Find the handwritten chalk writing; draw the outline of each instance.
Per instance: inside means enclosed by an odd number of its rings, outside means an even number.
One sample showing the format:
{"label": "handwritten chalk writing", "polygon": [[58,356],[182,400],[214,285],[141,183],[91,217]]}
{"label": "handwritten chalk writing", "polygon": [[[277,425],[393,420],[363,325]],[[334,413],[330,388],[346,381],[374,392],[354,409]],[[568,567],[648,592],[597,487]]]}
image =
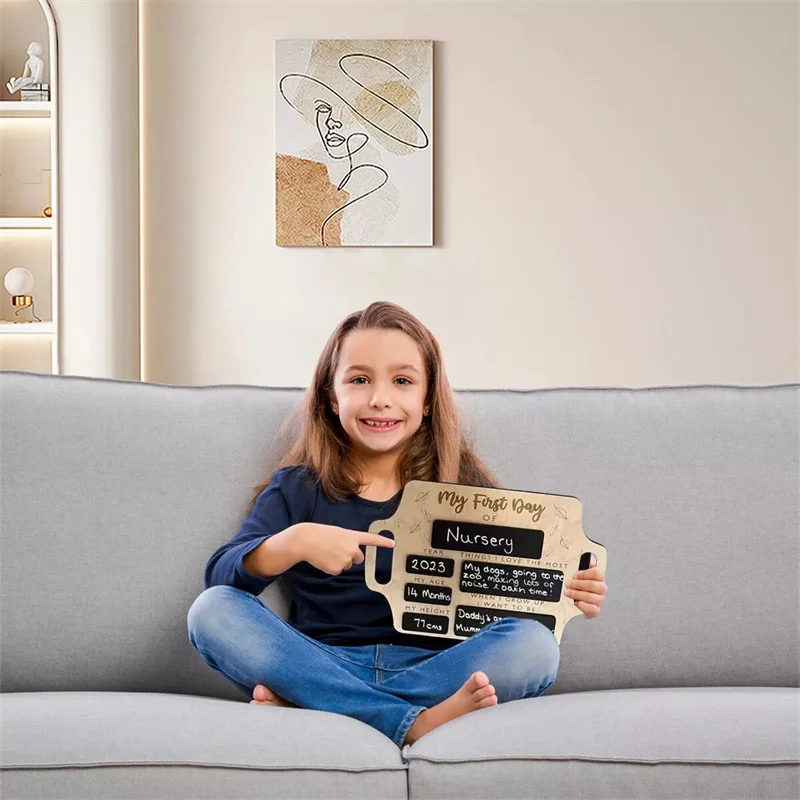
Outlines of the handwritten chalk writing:
{"label": "handwritten chalk writing", "polygon": [[465,532],[462,533],[459,525],[452,528],[448,525],[446,537],[446,541],[460,546],[456,549],[469,549],[460,545],[477,545],[494,548],[499,547],[509,554],[513,553],[513,540],[501,537],[491,537],[479,534],[471,535]]}
{"label": "handwritten chalk writing", "polygon": [[457,606],[455,614],[454,634],[469,637],[487,625],[497,620],[511,617],[536,620],[553,632],[555,628],[556,621],[553,615],[546,614],[526,613],[514,610],[515,611],[490,610],[486,608],[474,606]]}
{"label": "handwritten chalk writing", "polygon": [[452,599],[452,589],[448,587],[436,587],[423,584],[405,583],[405,590],[404,598],[405,602],[430,603],[445,605],[449,605]]}
{"label": "handwritten chalk writing", "polygon": [[431,546],[436,549],[505,556],[513,555],[518,558],[537,559],[541,558],[545,532],[538,530],[465,521],[455,522],[436,518],[431,525]]}
{"label": "handwritten chalk writing", "polygon": [[452,577],[454,574],[454,567],[455,563],[454,559],[421,556],[416,554],[407,555],[405,569],[407,573],[434,575],[444,577]]}
{"label": "handwritten chalk writing", "polygon": [[557,603],[561,597],[561,590],[563,586],[563,573],[535,568],[515,567],[497,563],[491,564],[473,561],[464,561],[461,566],[460,585],[461,591],[510,597],[523,597],[527,599],[541,599]]}
{"label": "handwritten chalk writing", "polygon": [[414,612],[405,612],[402,616],[402,629],[414,632],[436,633],[441,634],[447,634],[449,627],[449,618],[445,616],[430,614],[425,614]]}

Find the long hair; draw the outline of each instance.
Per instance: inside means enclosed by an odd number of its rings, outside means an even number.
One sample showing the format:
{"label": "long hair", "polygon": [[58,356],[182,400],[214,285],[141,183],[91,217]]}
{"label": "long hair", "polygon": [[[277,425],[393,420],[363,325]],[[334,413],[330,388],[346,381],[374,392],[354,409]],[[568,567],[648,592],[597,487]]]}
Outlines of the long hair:
{"label": "long hair", "polygon": [[[275,470],[292,465],[304,465],[312,468],[328,497],[335,503],[360,492],[364,484],[363,475],[352,456],[348,439],[338,416],[333,413],[330,402],[335,399],[334,379],[342,343],[346,335],[355,330],[399,330],[410,336],[420,348],[427,375],[427,394],[425,404],[431,411],[408,442],[397,463],[401,487],[413,479],[499,488],[497,480],[468,444],[462,432],[456,400],[445,370],[438,342],[430,331],[408,311],[393,303],[378,301],[346,317],[331,334],[318,360],[310,386],[306,390],[302,403],[286,421],[290,423],[300,415],[300,433]],[[251,511],[258,497],[272,481],[271,477],[257,486],[250,507]]]}

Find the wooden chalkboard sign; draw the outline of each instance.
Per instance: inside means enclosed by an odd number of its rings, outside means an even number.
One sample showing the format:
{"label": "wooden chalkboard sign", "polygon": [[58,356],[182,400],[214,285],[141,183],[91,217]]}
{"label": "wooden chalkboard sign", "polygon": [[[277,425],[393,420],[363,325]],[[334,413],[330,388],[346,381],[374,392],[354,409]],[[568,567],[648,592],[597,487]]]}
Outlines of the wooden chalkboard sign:
{"label": "wooden chalkboard sign", "polygon": [[537,619],[552,631],[559,645],[566,621],[582,613],[563,592],[564,584],[578,571],[589,567],[591,552],[596,556],[598,566],[606,572],[606,548],[586,537],[582,529],[582,504],[576,497],[424,481],[411,481],[406,484],[397,511],[390,519],[375,521],[368,530],[372,533],[390,532],[396,544],[388,553],[392,559],[391,578],[386,584],[376,582],[376,546],[365,547],[365,578],[368,588],[384,595],[392,608],[394,628],[403,633],[466,639],[494,620],[507,616]]}

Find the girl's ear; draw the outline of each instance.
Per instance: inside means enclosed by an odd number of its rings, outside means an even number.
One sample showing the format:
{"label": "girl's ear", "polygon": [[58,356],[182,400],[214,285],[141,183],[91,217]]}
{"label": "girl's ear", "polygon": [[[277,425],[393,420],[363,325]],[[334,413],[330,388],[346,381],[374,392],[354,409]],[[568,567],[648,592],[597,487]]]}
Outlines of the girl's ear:
{"label": "girl's ear", "polygon": [[334,414],[338,415],[339,411],[338,404],[336,400],[335,394],[326,391],[326,398],[328,403]]}

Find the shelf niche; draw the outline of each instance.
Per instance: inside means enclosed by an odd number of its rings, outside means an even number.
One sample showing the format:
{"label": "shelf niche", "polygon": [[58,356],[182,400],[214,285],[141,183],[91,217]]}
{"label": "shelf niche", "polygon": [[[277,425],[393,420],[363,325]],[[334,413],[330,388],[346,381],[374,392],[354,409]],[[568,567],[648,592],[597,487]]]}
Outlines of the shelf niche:
{"label": "shelf niche", "polygon": [[[57,40],[55,18],[48,0],[0,0],[0,167],[0,280],[13,267],[25,267],[35,276],[33,312],[43,323],[14,324],[16,310],[4,286],[0,291],[0,369],[60,373],[59,301],[59,204]],[[43,82],[50,87],[49,101],[21,101],[19,91],[12,95],[5,85],[9,77],[21,75],[27,58],[27,49],[32,40],[43,44],[45,68]],[[20,311],[20,318],[34,319],[30,307]],[[51,216],[44,216],[47,205],[51,210]]]}

